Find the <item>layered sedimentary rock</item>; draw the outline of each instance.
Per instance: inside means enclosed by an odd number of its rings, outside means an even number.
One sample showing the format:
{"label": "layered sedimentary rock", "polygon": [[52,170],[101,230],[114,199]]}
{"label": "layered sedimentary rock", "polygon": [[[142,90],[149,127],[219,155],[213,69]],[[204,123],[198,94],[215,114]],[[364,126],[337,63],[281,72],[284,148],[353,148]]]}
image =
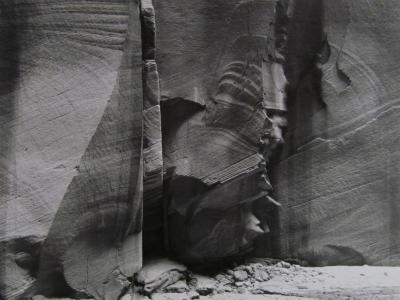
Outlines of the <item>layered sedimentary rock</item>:
{"label": "layered sedimentary rock", "polygon": [[[212,0],[30,1],[0,2],[0,98],[0,197],[1,296],[9,300],[36,294],[90,296],[99,299],[117,299],[141,266],[143,251],[170,254],[181,261],[193,264],[209,263],[250,253],[266,256],[272,243],[276,255],[300,258],[316,264],[399,264],[400,211],[398,195],[399,174],[397,59],[399,44],[398,2],[394,1],[253,0],[241,1]],[[270,226],[273,232],[270,239],[263,239]],[[279,216],[275,213],[278,201],[282,203]],[[286,142],[282,153],[278,153],[284,137]],[[281,131],[289,125],[285,138]]]}
{"label": "layered sedimentary rock", "polygon": [[26,297],[33,294],[55,295],[68,294],[73,290],[104,299],[116,299],[130,276],[141,267],[141,254],[142,110],[142,63],[140,23],[138,5],[135,1],[12,1],[1,5],[1,58],[2,62],[1,109],[1,231],[2,252],[1,267],[1,295],[7,299],[16,299],[25,292]]}
{"label": "layered sedimentary rock", "polygon": [[161,122],[160,91],[159,78],[157,64],[155,60],[155,37],[156,31],[155,24],[155,11],[152,1],[144,0],[141,3],[142,37],[142,44],[144,64],[143,67],[143,108],[144,128],[143,132],[144,146],[144,174],[143,209],[145,213],[143,226],[145,234],[143,244],[144,252],[162,252],[163,238],[163,174],[162,139]]}
{"label": "layered sedimentary rock", "polygon": [[395,1],[297,1],[290,19],[289,43],[290,61],[286,67],[287,75],[293,86],[290,97],[289,129],[286,138],[286,152],[276,167],[276,197],[284,204],[281,213],[281,225],[282,255],[287,256],[303,255],[313,257],[315,253],[321,254],[325,245],[334,245],[348,247],[360,253],[368,264],[399,265],[400,250],[400,201],[398,193],[399,179],[399,150],[398,83],[399,23],[398,13],[399,3]]}
{"label": "layered sedimentary rock", "polygon": [[173,1],[154,1],[157,28],[156,45],[156,61],[159,68],[161,92],[164,165],[169,181],[166,192],[166,236],[167,248],[177,257],[185,262],[196,263],[216,260],[250,252],[255,238],[268,228],[268,223],[262,224],[254,214],[253,204],[260,200],[266,206],[275,202],[268,196],[270,187],[266,167],[269,156],[275,145],[280,143],[280,129],[284,125],[286,81],[282,66],[284,59],[278,48],[282,32],[275,27],[277,1],[188,1],[184,3]]}

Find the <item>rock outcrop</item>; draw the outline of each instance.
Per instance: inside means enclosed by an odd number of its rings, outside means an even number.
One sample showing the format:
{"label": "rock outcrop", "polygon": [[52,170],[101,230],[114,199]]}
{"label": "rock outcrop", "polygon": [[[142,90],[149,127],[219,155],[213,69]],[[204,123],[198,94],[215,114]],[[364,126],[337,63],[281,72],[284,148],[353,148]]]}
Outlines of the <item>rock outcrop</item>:
{"label": "rock outcrop", "polygon": [[167,248],[175,256],[188,263],[208,262],[246,253],[252,250],[254,239],[269,227],[266,220],[259,220],[251,208],[255,202],[261,202],[266,206],[277,203],[269,196],[270,185],[267,172],[270,153],[281,141],[281,130],[285,123],[285,96],[286,80],[283,70],[284,55],[280,52],[287,31],[273,25],[286,13],[282,7],[282,16],[277,13],[279,4],[275,1],[188,1],[184,3],[173,1],[155,1],[157,33],[156,40],[156,59],[159,69],[161,90],[164,167],[169,176],[166,209]]}
{"label": "rock outcrop", "polygon": [[286,73],[292,87],[289,97],[289,112],[285,151],[275,168],[274,185],[277,199],[283,203],[280,216],[281,253],[285,256],[295,256],[300,252],[321,253],[326,244],[351,248],[361,254],[369,264],[384,265],[399,265],[400,251],[400,199],[398,193],[399,179],[398,99],[399,91],[397,83],[400,75],[397,68],[400,27],[398,13],[399,3],[394,1],[373,2],[361,0],[351,1],[339,1],[301,0],[296,2],[289,22],[288,47],[289,52]]}
{"label": "rock outcrop", "polygon": [[[13,0],[0,2],[0,250],[0,297],[7,299],[29,299],[32,295],[117,299],[128,289],[142,265],[143,254],[169,255],[187,264],[205,266],[247,254],[302,259],[312,265],[357,264],[398,265],[400,261],[399,140],[398,101],[399,3],[395,1],[329,0],[98,0]],[[243,283],[246,272],[239,268],[229,277]],[[178,284],[170,290],[186,289]],[[201,293],[209,291],[206,283]],[[257,277],[268,278],[261,272]]]}
{"label": "rock outcrop", "polygon": [[[1,5],[1,58],[4,69],[1,76],[1,208],[1,240],[6,252],[1,259],[1,295],[6,299],[27,298],[31,295],[40,294],[51,296],[75,293],[89,294],[99,299],[116,299],[132,275],[141,268],[142,148],[142,61],[140,21],[138,5],[135,1],[110,1],[104,2],[82,1],[11,1]],[[34,247],[38,241],[42,243],[36,273],[32,273],[30,267],[15,259],[28,250],[8,246],[22,239],[36,242],[24,248]]]}

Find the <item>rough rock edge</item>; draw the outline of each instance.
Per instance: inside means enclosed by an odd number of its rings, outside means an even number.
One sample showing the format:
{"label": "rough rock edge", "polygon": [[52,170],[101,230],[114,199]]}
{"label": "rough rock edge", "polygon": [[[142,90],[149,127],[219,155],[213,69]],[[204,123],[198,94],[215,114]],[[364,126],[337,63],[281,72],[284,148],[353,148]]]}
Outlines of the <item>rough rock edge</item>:
{"label": "rough rock edge", "polygon": [[[146,210],[146,206],[153,208],[155,203],[160,203],[163,195],[163,167],[162,144],[161,118],[160,95],[160,86],[156,60],[155,59],[155,11],[152,0],[140,0],[140,13],[142,40],[143,66],[142,78],[143,84],[143,129],[144,127],[143,136],[144,145],[143,154],[143,162],[144,166],[143,181],[144,186],[143,195],[143,206]],[[143,231],[149,226],[149,230],[160,230],[163,226],[162,222],[163,216],[159,215],[157,219],[160,220],[160,224],[152,224],[148,226],[145,218]],[[146,244],[146,239],[143,243]]]}

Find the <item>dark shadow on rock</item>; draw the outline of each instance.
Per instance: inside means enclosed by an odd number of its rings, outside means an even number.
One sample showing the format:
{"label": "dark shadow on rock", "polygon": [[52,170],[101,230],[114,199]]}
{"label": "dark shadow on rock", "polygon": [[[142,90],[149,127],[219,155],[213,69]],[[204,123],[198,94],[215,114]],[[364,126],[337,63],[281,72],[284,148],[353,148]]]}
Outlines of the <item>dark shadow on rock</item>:
{"label": "dark shadow on rock", "polygon": [[[297,203],[296,178],[303,176],[301,168],[293,164],[289,157],[298,153],[298,147],[313,139],[313,112],[326,108],[322,99],[321,82],[321,72],[318,66],[319,53],[324,42],[323,15],[323,0],[300,0],[295,2],[292,14],[289,18],[288,37],[286,53],[286,61],[284,67],[286,76],[289,82],[289,87],[287,91],[288,99],[288,127],[285,139],[284,149],[280,160],[287,160],[287,172],[288,180],[287,190],[288,198],[286,203],[282,203],[285,216],[285,227],[280,237],[282,243],[284,240],[288,248],[283,251],[293,254],[300,247],[308,247],[309,243],[310,207],[306,208],[301,216],[289,207]],[[312,156],[305,154],[303,164],[307,166],[312,166]],[[312,187],[310,182],[307,186],[302,186],[302,191],[307,194],[311,192]],[[272,172],[272,183],[277,187],[277,179]]]}
{"label": "dark shadow on rock", "polygon": [[[165,221],[165,206],[168,192],[165,192],[164,195],[160,201],[143,202],[143,252],[145,257],[162,256],[166,256],[165,241],[165,236],[167,232],[164,225]],[[162,99],[160,106],[161,114],[162,148],[165,149],[168,142],[176,133],[176,132],[182,124],[191,117],[205,109],[204,105],[193,101],[181,98],[174,98],[172,99]],[[173,175],[173,170],[166,170],[166,174],[164,176],[164,191],[168,190],[170,181]]]}
{"label": "dark shadow on rock", "polygon": [[[15,139],[12,126],[12,122],[15,120],[17,105],[15,95],[20,75],[19,72],[20,50],[19,18],[16,5],[11,1],[1,1],[0,4],[0,239],[3,239],[7,234],[6,230],[7,224],[7,209],[9,198],[13,184],[11,180],[15,175]],[[6,268],[7,242],[4,242],[0,249],[0,298],[6,297],[4,293],[7,293],[8,288],[6,288],[7,278],[10,274],[6,274]]]}

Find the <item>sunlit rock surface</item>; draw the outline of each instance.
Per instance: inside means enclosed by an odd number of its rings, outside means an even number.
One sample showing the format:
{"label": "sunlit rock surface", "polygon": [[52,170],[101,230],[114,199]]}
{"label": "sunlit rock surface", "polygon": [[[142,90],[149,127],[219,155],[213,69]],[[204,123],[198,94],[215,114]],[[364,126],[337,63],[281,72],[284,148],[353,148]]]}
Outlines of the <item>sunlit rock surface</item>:
{"label": "sunlit rock surface", "polygon": [[138,6],[135,2],[121,1],[9,1],[1,6],[1,58],[3,70],[1,74],[1,170],[1,231],[2,251],[6,252],[1,260],[1,295],[7,299],[16,299],[25,292],[27,298],[30,294],[56,295],[69,294],[72,289],[84,294],[91,294],[97,298],[116,299],[128,278],[141,267],[141,193],[142,85],[141,76],[142,68],[140,26]]}
{"label": "sunlit rock surface", "polygon": [[248,254],[299,259],[311,265],[400,265],[399,137],[398,68],[400,42],[399,5],[397,1],[259,0],[236,1],[218,0],[124,0],[98,1],[86,0],[52,1],[15,0],[0,2],[0,252],[0,296],[6,299],[23,299],[35,295],[116,299],[125,292],[142,264],[143,252],[170,255],[183,262],[200,265]]}

